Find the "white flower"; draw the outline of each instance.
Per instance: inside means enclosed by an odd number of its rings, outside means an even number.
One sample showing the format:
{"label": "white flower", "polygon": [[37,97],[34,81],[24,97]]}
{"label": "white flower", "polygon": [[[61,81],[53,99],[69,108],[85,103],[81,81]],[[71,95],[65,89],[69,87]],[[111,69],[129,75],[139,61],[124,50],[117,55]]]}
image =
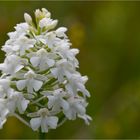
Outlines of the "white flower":
{"label": "white flower", "polygon": [[58,28],[55,32],[58,37],[67,37],[65,33],[67,30],[67,28],[63,27],[59,27],[61,28]]}
{"label": "white flower", "polygon": [[70,45],[72,45],[67,41],[69,40],[64,39],[66,40],[63,40],[56,42],[56,45],[59,46],[53,49],[58,53],[56,54],[59,54],[62,58],[67,59],[71,62],[72,65],[74,65],[74,67],[78,67],[79,63],[77,59],[76,60],[75,55],[79,53],[79,50],[77,49],[70,49]]}
{"label": "white flower", "polygon": [[10,84],[10,80],[6,79],[1,79],[0,77],[0,99],[3,98],[5,98],[11,91]]}
{"label": "white flower", "polygon": [[29,49],[34,47],[34,45],[36,42],[36,40],[34,39],[30,39],[23,35],[18,35],[18,37],[13,37],[15,33],[11,33],[10,36],[12,36],[12,39],[8,40],[4,46],[3,46],[2,50],[6,52],[8,54],[14,54],[19,55],[17,54],[24,55],[26,50],[30,50]]}
{"label": "white flower", "polygon": [[90,93],[88,91],[85,87],[84,85],[87,80],[87,76],[83,76],[82,78],[79,74],[71,74],[73,75],[69,76],[68,80],[69,78],[68,82],[69,81],[66,86],[66,90],[67,89],[69,93],[76,95],[77,93],[77,91],[81,91],[82,92],[84,96],[86,96],[90,97]]}
{"label": "white flower", "polygon": [[81,115],[81,116],[85,115],[86,111],[85,106],[86,108],[87,104],[84,100],[85,99],[81,99],[77,97],[70,97],[68,100],[69,104],[69,108],[66,110],[64,110],[64,113],[69,120],[75,120],[77,116],[77,115]]}
{"label": "white flower", "polygon": [[57,35],[53,32],[48,32],[41,38],[39,38],[40,41],[46,45],[51,49],[54,47],[55,47],[55,45],[60,39],[55,36]]}
{"label": "white flower", "polygon": [[63,77],[70,75],[71,75],[72,71],[73,73],[74,71],[71,64],[65,59],[60,59],[62,60],[58,60],[56,63],[56,67],[55,67],[51,69],[50,69],[52,74],[56,79],[57,77],[59,82],[62,82],[66,79]]}
{"label": "white flower", "polygon": [[48,53],[45,49],[41,48],[43,49],[41,49],[37,52],[35,56],[31,57],[31,59],[30,60],[33,66],[36,67],[38,66],[40,69],[40,70],[44,70],[50,68],[48,67],[52,67],[55,63],[54,59],[53,58],[53,54]]}
{"label": "white flower", "polygon": [[17,24],[15,27],[16,31],[12,32],[9,32],[8,35],[10,38],[11,39],[6,42],[7,44],[10,42],[11,42],[15,41],[18,37],[26,35],[29,31],[29,25],[26,23],[19,23],[21,24]]}
{"label": "white flower", "polygon": [[59,119],[55,116],[49,116],[49,113],[47,109],[45,108],[41,109],[37,112],[37,113],[39,117],[35,118],[32,118],[30,121],[31,126],[34,131],[38,130],[39,128],[40,126],[41,128],[42,133],[47,132],[48,132],[48,129],[56,129],[58,120]]}
{"label": "white flower", "polygon": [[14,90],[11,94],[11,96],[10,94],[7,100],[7,106],[10,111],[10,113],[14,113],[16,109],[17,108],[20,114],[23,114],[27,107],[29,103],[29,100],[27,100],[23,97],[22,93],[18,92],[14,92]]}
{"label": "white flower", "polygon": [[69,107],[69,103],[63,98],[68,96],[66,94],[63,90],[64,89],[58,89],[53,91],[49,91],[47,92],[46,90],[46,94],[43,95],[46,95],[49,101],[48,102],[48,108],[51,109],[52,107],[52,110],[50,110],[54,113],[57,113],[61,111],[61,107],[63,110],[67,110]]}
{"label": "white flower", "polygon": [[36,41],[34,39],[30,39],[24,36],[21,36],[21,38],[20,36],[16,42],[18,52],[19,50],[20,55],[24,55],[26,50],[30,50],[28,49],[33,48]]}
{"label": "white flower", "polygon": [[[15,33],[16,33],[20,36],[22,36],[28,33],[29,29],[29,25],[26,23],[19,23],[21,24],[17,24],[15,27],[16,31]],[[10,35],[12,36],[9,35],[11,34],[8,34],[9,36],[16,39],[15,36]],[[16,37],[18,37],[17,35]]]}
{"label": "white flower", "polygon": [[26,35],[29,31],[29,25],[26,23],[19,23],[21,24],[17,24],[15,27],[16,31],[12,32],[9,32],[8,35],[10,37],[9,41],[8,39],[2,49],[3,50],[6,52],[7,52],[5,47],[6,45],[10,45],[10,43],[13,47],[13,43],[20,37]]}
{"label": "white flower", "polygon": [[41,87],[43,84],[43,82],[35,79],[36,76],[34,72],[33,71],[29,71],[23,76],[27,79],[23,80],[21,80],[17,81],[17,87],[19,90],[23,90],[26,86],[27,88],[27,92],[29,93],[33,93],[33,91],[38,91]]}
{"label": "white flower", "polygon": [[25,66],[23,65],[27,63],[27,60],[26,59],[22,59],[19,57],[15,55],[10,55],[8,56],[7,57],[4,62],[5,63],[0,64],[0,70],[1,70],[7,74],[13,74],[17,72],[23,68]]}

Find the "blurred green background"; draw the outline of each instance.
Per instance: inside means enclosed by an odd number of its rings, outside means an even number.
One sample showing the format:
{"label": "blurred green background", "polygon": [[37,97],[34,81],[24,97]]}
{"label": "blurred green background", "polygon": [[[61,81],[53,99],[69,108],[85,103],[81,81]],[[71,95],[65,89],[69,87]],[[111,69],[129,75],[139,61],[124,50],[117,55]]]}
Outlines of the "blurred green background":
{"label": "blurred green background", "polygon": [[[33,11],[38,8],[47,8],[52,13],[52,17],[59,20],[59,26],[64,26],[68,27],[68,35],[74,45],[72,46],[80,49],[80,53],[78,56],[80,63],[80,72],[84,75],[88,75],[89,79],[87,87],[91,93],[91,97],[89,100],[89,105],[87,111],[92,117],[93,119],[90,126],[86,126],[83,121],[79,119],[75,121],[69,121],[59,128],[55,130],[51,130],[47,135],[47,138],[75,138],[119,138],[140,138],[140,64],[140,2],[120,2],[122,1],[116,2],[111,1],[105,2],[99,2],[93,1],[89,2],[71,1],[42,1],[6,2],[0,1],[0,45],[2,46],[7,39],[7,32],[13,31],[13,27],[18,23],[24,21],[23,16],[24,12],[27,12],[33,15]],[[34,139],[38,137],[38,134],[25,126],[15,118],[9,118],[7,122],[4,126],[3,130],[0,130],[0,138],[20,138],[32,138]],[[3,62],[4,58],[4,53],[0,50],[0,61]]]}

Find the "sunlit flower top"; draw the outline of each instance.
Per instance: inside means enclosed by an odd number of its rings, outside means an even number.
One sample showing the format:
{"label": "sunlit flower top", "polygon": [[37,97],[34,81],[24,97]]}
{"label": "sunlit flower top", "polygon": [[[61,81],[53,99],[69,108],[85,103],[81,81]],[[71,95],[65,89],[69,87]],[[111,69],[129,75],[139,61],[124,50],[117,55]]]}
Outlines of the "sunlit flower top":
{"label": "sunlit flower top", "polygon": [[80,51],[77,49],[70,49],[71,44],[66,34],[67,28],[61,27],[55,30],[54,29],[59,21],[51,19],[51,14],[44,8],[41,10],[37,9],[35,12],[35,18],[36,22],[34,23],[30,15],[25,12],[24,17],[26,22],[22,23],[16,25],[14,32],[8,33],[9,38],[6,42],[4,46],[2,46],[2,50],[6,53],[6,57],[4,63],[0,64],[0,69],[2,73],[0,80],[0,127],[1,129],[9,116],[14,116],[30,127],[35,131],[41,130],[43,132],[48,132],[49,129],[54,129],[61,125],[66,119],[70,120],[74,120],[78,117],[83,119],[87,125],[92,118],[86,114],[86,108],[88,104],[86,100],[90,95],[85,86],[86,81],[88,80],[87,76],[83,76],[77,71],[78,65],[78,60],[74,57]]}

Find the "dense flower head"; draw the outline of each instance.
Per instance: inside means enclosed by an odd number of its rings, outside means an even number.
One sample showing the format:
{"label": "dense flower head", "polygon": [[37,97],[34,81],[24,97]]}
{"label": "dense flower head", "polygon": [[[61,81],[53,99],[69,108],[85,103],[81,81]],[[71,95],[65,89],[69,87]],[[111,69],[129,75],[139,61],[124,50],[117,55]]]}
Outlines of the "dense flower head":
{"label": "dense flower head", "polygon": [[30,127],[35,131],[41,129],[42,132],[48,132],[49,129],[55,129],[67,119],[70,120],[74,120],[78,117],[83,119],[87,125],[92,118],[86,114],[87,101],[87,97],[91,97],[89,91],[85,88],[85,84],[88,80],[87,76],[83,76],[76,70],[79,66],[78,61],[75,56],[79,53],[79,49],[70,49],[71,44],[66,34],[67,28],[61,27],[55,30],[54,29],[59,21],[51,19],[51,15],[49,11],[44,8],[40,10],[38,8],[35,12],[35,18],[36,22],[34,23],[31,16],[25,12],[24,16],[25,22],[16,25],[15,31],[8,33],[9,38],[6,42],[2,49],[6,54],[6,58],[2,64],[0,64],[0,69],[2,73],[0,80],[0,127],[1,129],[9,116],[15,116]]}

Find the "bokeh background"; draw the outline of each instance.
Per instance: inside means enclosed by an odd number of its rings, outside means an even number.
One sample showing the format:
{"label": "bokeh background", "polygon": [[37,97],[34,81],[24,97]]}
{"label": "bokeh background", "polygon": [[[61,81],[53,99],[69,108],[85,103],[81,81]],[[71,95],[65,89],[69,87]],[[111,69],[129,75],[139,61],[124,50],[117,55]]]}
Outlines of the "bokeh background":
{"label": "bokeh background", "polygon": [[[33,15],[33,11],[38,8],[47,8],[52,13],[52,17],[59,20],[59,26],[64,26],[68,27],[68,35],[74,47],[79,48],[81,53],[77,56],[80,62],[80,67],[79,71],[84,75],[88,75],[89,79],[87,87],[91,93],[91,97],[89,100],[89,105],[87,111],[92,117],[93,119],[90,126],[86,126],[83,121],[79,119],[75,121],[69,121],[59,128],[55,130],[51,130],[47,135],[47,138],[61,138],[59,139],[68,138],[74,139],[89,138],[140,138],[140,2],[136,2],[130,1],[126,2],[120,1],[116,2],[110,1],[107,2],[103,1],[98,2],[96,1],[74,1],[39,1],[9,2],[11,1],[4,2],[0,1],[0,46],[2,46],[7,39],[7,32],[13,31],[13,27],[18,23],[24,21],[23,16],[24,12],[27,12]],[[31,138],[33,139],[38,138],[38,134],[25,126],[15,118],[9,118],[7,122],[4,126],[3,130],[0,130],[0,139],[8,138],[18,139],[25,138],[23,139]],[[3,62],[4,58],[4,53],[0,50],[0,61]]]}

